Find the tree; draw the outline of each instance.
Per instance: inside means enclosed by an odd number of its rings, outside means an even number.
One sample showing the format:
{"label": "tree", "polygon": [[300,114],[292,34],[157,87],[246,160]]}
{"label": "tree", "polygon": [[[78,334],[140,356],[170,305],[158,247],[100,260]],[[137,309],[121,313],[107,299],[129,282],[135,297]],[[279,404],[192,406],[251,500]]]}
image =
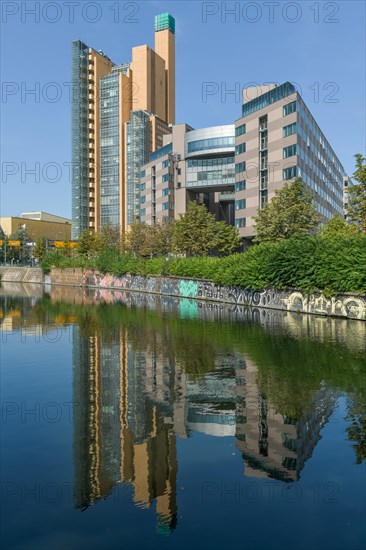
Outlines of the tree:
{"label": "tree", "polygon": [[126,249],[136,256],[148,257],[153,254],[153,228],[145,223],[140,223],[135,221],[130,225],[130,230],[127,235],[126,240]]}
{"label": "tree", "polygon": [[81,234],[78,241],[77,250],[79,254],[89,257],[96,253],[98,246],[97,235],[94,231],[84,230]]}
{"label": "tree", "polygon": [[204,205],[199,205],[193,201],[188,204],[186,213],[181,215],[180,219],[175,221],[172,240],[172,246],[174,251],[189,256],[202,256],[215,253],[229,254],[235,252],[239,247],[241,242],[237,229],[222,222],[217,222],[214,215],[208,212]]}
{"label": "tree", "polygon": [[360,231],[366,233],[366,165],[365,163],[366,159],[360,154],[355,154],[356,162],[356,169],[352,177],[357,181],[357,184],[350,185],[347,189],[348,200],[347,215],[351,221],[358,227]]}
{"label": "tree", "polygon": [[317,212],[311,193],[305,189],[302,179],[298,178],[290,183],[286,183],[280,190],[276,190],[273,198],[262,210],[258,211],[258,215],[254,216],[256,233],[255,242],[275,242],[296,236],[307,235],[311,234],[321,221],[321,217]]}
{"label": "tree", "polygon": [[[27,264],[31,261],[31,251],[29,246],[31,241],[26,229],[24,225],[20,225],[18,229],[13,233],[7,241],[7,262]],[[20,241],[20,246],[16,247],[9,247],[9,240]]]}
{"label": "tree", "polygon": [[319,234],[324,238],[330,239],[333,238],[352,236],[359,234],[358,229],[353,225],[349,223],[343,218],[340,216],[336,216],[329,220],[325,225],[320,228]]}
{"label": "tree", "polygon": [[40,237],[36,242],[33,252],[33,256],[40,262],[42,261],[46,254],[47,253],[46,240],[44,237]]}

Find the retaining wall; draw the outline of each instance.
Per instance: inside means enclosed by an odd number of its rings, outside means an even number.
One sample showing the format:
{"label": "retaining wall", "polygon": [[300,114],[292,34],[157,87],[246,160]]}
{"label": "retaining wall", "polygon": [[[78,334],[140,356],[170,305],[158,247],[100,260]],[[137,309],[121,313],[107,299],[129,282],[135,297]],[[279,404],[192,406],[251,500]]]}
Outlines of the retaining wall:
{"label": "retaining wall", "polygon": [[0,280],[4,282],[32,283],[44,283],[44,275],[42,269],[40,268],[15,267],[0,266]]}
{"label": "retaining wall", "polygon": [[146,277],[127,274],[120,277],[95,271],[78,269],[52,269],[50,278],[53,285],[65,285],[86,287],[100,289],[101,296],[107,290],[140,292],[200,300],[214,301],[224,303],[249,306],[305,313],[349,318],[353,319],[366,320],[366,295],[341,294],[331,298],[326,297],[320,293],[307,294],[296,289],[285,291],[270,289],[255,291],[238,287],[216,285],[210,281],[173,277]]}

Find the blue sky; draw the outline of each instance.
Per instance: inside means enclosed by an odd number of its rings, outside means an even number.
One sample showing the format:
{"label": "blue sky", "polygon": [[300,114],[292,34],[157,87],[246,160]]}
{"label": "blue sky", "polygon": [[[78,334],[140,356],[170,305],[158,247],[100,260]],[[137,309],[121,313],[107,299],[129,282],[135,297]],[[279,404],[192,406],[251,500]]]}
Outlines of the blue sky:
{"label": "blue sky", "polygon": [[[365,3],[361,1],[242,2],[152,1],[135,2],[110,0],[100,2],[56,0],[52,1],[18,2],[2,0],[1,5],[1,70],[2,86],[1,109],[1,215],[17,215],[24,211],[41,210],[71,217],[71,107],[69,95],[71,60],[71,40],[80,39],[97,50],[101,49],[117,63],[130,61],[131,47],[146,43],[154,45],[154,15],[168,10],[176,19],[177,93],[177,122],[187,122],[195,127],[231,123],[240,116],[240,96],[228,92],[252,84],[291,81],[295,84],[347,171],[352,174],[354,167],[353,154],[365,151]],[[204,97],[205,83],[211,83],[212,94]]]}

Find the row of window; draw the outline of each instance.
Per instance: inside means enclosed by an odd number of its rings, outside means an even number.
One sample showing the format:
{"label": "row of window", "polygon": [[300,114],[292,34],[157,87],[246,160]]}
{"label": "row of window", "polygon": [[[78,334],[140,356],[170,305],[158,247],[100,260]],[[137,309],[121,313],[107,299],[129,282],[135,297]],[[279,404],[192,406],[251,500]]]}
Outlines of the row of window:
{"label": "row of window", "polygon": [[297,145],[295,144],[293,144],[284,148],[283,149],[283,158],[285,159],[290,157],[296,155]]}
{"label": "row of window", "polygon": [[194,141],[188,143],[187,152],[191,153],[204,150],[216,149],[221,148],[234,147],[235,143],[235,136],[230,136],[228,137],[224,137],[203,139]]}
{"label": "row of window", "polygon": [[241,143],[235,147],[235,154],[238,155],[246,152],[246,143]]}
{"label": "row of window", "polygon": [[246,200],[244,199],[240,199],[235,201],[235,210],[239,210],[247,208],[246,207]]}
{"label": "row of window", "polygon": [[239,229],[242,228],[244,228],[246,225],[246,218],[242,217],[241,218],[237,218],[235,221],[235,227]]}
{"label": "row of window", "polygon": [[244,172],[246,169],[246,161],[238,163],[235,166],[235,173],[237,173]]}
{"label": "row of window", "polygon": [[246,133],[246,124],[241,124],[235,128],[235,136],[237,137],[242,135]]}
{"label": "row of window", "polygon": [[296,112],[297,108],[297,104],[296,100],[283,106],[283,116],[288,116],[288,115],[293,113]]}
{"label": "row of window", "polygon": [[295,121],[294,123],[288,125],[284,127],[283,128],[283,136],[284,138],[289,136],[295,134],[297,130],[297,126]]}
{"label": "row of window", "polygon": [[246,189],[246,180],[241,180],[236,182],[235,187],[236,192],[242,191]]}
{"label": "row of window", "polygon": [[187,169],[194,168],[198,168],[216,166],[231,164],[234,164],[234,156],[228,156],[224,157],[220,157],[204,159],[187,159]]}
{"label": "row of window", "polygon": [[271,90],[248,102],[243,104],[242,109],[242,117],[246,116],[278,101],[283,99],[288,96],[296,92],[295,87],[291,83],[287,82]]}
{"label": "row of window", "polygon": [[300,175],[297,166],[292,166],[284,169],[283,170],[283,179],[286,180],[288,180],[297,177],[297,175]]}

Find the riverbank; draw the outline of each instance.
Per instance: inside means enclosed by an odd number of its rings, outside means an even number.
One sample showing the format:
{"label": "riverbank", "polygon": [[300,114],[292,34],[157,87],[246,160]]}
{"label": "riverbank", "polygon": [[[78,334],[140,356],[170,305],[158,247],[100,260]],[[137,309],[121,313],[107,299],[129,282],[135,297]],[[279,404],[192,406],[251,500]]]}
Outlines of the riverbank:
{"label": "riverbank", "polygon": [[85,270],[78,268],[52,269],[50,274],[44,275],[40,268],[0,267],[0,274],[2,282],[47,284],[59,286],[84,287],[99,290],[102,296],[107,291],[124,292],[128,291],[191,299],[201,301],[217,302],[237,306],[247,306],[309,314],[361,320],[366,321],[366,295],[348,293],[338,294],[330,298],[319,292],[307,293],[298,289],[281,290],[274,288],[270,288],[259,290],[246,289],[238,286],[224,285],[217,284],[209,280],[168,276],[146,276],[126,274],[119,277],[114,275],[94,270]]}
{"label": "riverbank", "polygon": [[318,292],[308,294],[297,289],[283,290],[272,288],[255,291],[234,286],[227,286],[216,284],[208,280],[177,277],[144,276],[127,274],[120,277],[92,270],[65,268],[67,269],[52,269],[48,283],[55,285],[85,287],[99,289],[102,294],[106,290],[121,292],[131,291],[198,300],[217,302],[228,304],[289,311],[294,312],[362,320],[366,321],[366,295],[340,294],[329,298]]}

